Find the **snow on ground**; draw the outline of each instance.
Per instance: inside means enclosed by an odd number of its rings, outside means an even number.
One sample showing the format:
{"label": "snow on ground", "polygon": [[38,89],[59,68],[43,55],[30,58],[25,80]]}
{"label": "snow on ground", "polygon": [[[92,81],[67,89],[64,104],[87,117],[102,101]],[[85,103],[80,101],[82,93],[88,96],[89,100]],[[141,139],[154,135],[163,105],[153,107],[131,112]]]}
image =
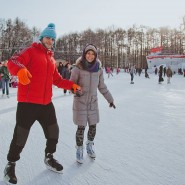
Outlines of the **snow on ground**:
{"label": "snow on ground", "polygon": [[[135,85],[130,85],[130,74],[121,73],[109,78],[105,75],[105,81],[115,99],[116,110],[109,108],[107,103],[103,96],[99,95],[100,121],[97,128],[97,133],[95,141],[95,146],[97,157],[94,161],[88,158],[84,149],[85,159],[84,164],[80,165],[75,162],[75,137],[76,127],[72,121],[72,95],[63,96],[63,90],[57,88],[53,88],[53,102],[55,106],[60,130],[60,136],[55,157],[63,164],[64,168],[63,174],[57,174],[46,169],[43,161],[44,157],[45,141],[44,135],[40,125],[36,122],[32,128],[26,145],[16,166],[16,173],[18,180],[18,185],[124,185],[185,185],[185,106],[185,78],[178,75],[173,76],[171,80],[171,84],[166,84],[166,78],[163,84],[158,84],[158,77],[150,73],[150,79],[145,79],[144,75],[134,77]],[[10,99],[0,97],[0,185],[4,185],[3,178],[3,171],[7,162],[6,157],[12,136],[15,123],[16,103],[16,89],[10,88]]]}

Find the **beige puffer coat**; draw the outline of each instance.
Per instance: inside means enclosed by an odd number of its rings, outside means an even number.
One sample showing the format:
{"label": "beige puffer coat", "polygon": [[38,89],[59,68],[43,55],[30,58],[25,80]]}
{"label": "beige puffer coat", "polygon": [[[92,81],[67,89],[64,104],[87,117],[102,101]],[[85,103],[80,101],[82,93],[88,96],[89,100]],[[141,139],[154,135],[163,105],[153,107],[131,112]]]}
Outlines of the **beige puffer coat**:
{"label": "beige puffer coat", "polygon": [[75,94],[74,96],[73,105],[73,121],[76,125],[87,126],[87,122],[90,125],[97,124],[99,121],[99,112],[98,105],[97,88],[109,103],[111,103],[114,101],[112,96],[104,82],[103,71],[101,68],[98,72],[89,72],[85,70],[83,70],[81,64],[80,65],[81,59],[82,58],[79,58],[76,63],[76,67],[72,69],[71,76],[70,80],[71,80],[75,83],[81,86],[82,90],[83,91],[81,96],[79,97],[78,98]]}

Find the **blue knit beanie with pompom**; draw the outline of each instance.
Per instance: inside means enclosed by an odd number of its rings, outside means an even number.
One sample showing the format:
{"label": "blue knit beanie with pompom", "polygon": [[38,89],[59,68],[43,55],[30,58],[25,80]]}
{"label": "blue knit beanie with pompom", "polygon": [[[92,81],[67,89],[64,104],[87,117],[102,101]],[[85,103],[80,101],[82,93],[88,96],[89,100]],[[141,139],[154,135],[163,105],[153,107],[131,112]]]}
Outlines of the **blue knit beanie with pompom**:
{"label": "blue knit beanie with pompom", "polygon": [[40,40],[44,37],[48,37],[53,39],[56,40],[56,37],[55,24],[52,23],[48,24],[48,25],[41,33],[39,37],[39,41]]}

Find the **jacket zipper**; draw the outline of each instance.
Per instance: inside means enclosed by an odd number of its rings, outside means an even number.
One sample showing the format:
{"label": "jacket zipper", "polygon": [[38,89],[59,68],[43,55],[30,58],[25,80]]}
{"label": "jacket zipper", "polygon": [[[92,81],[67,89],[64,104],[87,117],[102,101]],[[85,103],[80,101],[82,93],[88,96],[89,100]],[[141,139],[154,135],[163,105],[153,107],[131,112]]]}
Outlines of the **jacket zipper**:
{"label": "jacket zipper", "polygon": [[45,94],[46,90],[47,79],[48,73],[48,52],[46,57],[47,57],[46,73],[45,87],[44,95],[43,104],[45,102],[45,98],[46,92]]}
{"label": "jacket zipper", "polygon": [[[90,83],[89,90],[87,101],[87,111],[88,109],[88,105],[90,105],[89,109],[90,108],[91,110],[91,100],[89,100],[91,87],[91,79],[92,73],[90,72],[89,71],[90,75],[90,81],[89,85]],[[90,102],[89,103],[89,101],[90,101]]]}

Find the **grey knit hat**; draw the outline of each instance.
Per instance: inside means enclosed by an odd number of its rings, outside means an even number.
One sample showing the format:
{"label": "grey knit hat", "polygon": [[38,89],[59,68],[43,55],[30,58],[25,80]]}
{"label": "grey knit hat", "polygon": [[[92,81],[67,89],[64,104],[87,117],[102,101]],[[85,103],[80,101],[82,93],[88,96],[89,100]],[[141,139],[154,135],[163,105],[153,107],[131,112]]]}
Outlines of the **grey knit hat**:
{"label": "grey knit hat", "polygon": [[95,46],[90,44],[86,46],[85,49],[85,53],[90,50],[94,51],[95,53],[96,54],[97,54],[97,50]]}

